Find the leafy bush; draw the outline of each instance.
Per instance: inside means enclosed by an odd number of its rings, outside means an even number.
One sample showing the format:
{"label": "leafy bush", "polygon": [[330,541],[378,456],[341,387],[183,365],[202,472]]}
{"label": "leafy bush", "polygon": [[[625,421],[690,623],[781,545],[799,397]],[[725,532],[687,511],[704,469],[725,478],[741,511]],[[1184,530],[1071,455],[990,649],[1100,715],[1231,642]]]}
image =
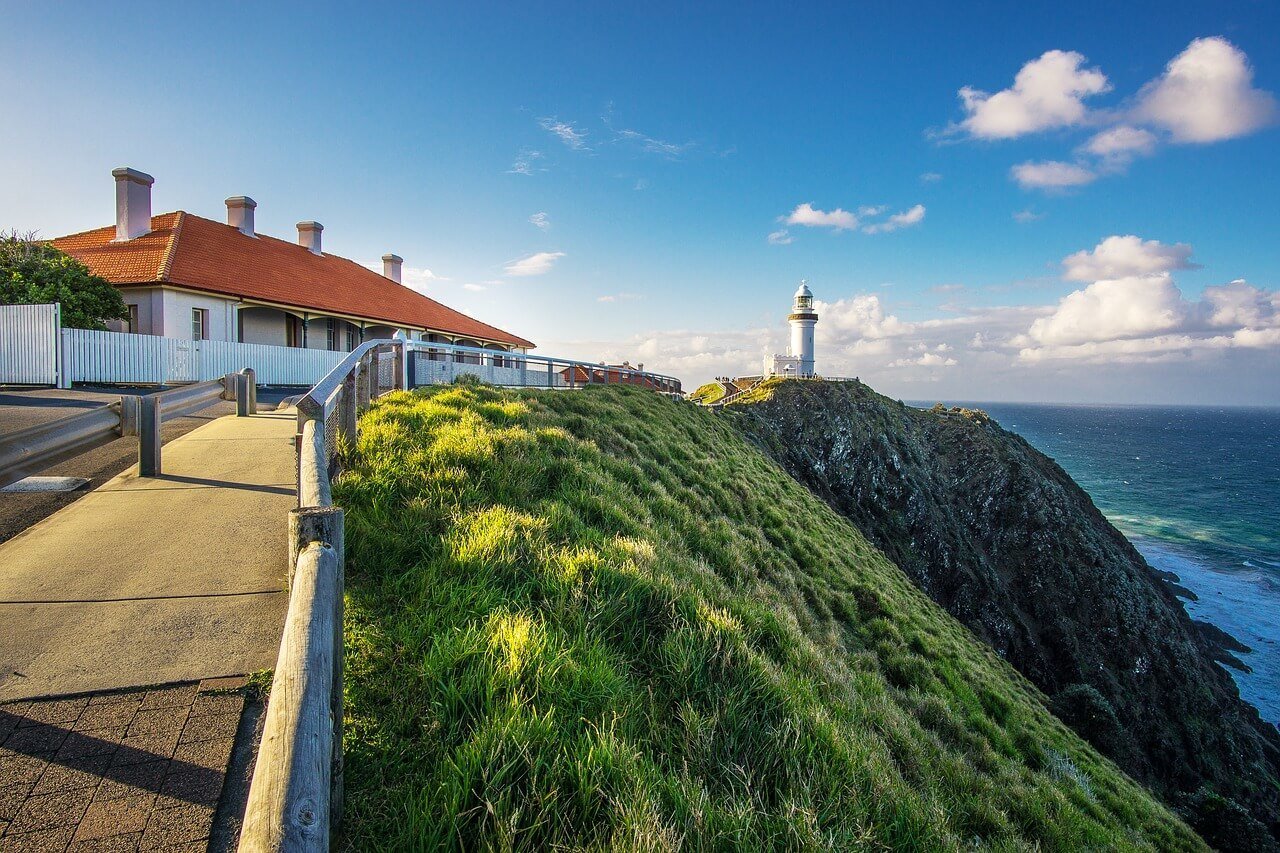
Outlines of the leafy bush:
{"label": "leafy bush", "polygon": [[37,240],[33,236],[10,232],[0,234],[0,304],[27,304],[60,303],[62,324],[66,327],[106,330],[106,320],[127,318],[127,308],[119,291],[103,278],[93,275],[85,264],[45,242]]}

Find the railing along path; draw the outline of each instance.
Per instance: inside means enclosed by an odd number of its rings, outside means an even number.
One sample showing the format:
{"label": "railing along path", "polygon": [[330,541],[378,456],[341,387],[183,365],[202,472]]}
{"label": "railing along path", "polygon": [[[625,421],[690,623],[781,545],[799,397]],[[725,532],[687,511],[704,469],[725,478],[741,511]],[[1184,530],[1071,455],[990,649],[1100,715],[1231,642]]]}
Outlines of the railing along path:
{"label": "railing along path", "polygon": [[344,573],[343,510],[332,505],[331,484],[341,462],[338,450],[355,442],[359,413],[384,392],[446,381],[467,373],[494,384],[553,389],[573,389],[595,384],[629,384],[668,394],[680,394],[680,380],[636,369],[453,345],[397,340],[374,340],[359,346],[297,401],[298,508],[289,515],[290,602],[240,840],[240,851],[327,851],[332,827],[340,820],[343,800],[343,659]]}

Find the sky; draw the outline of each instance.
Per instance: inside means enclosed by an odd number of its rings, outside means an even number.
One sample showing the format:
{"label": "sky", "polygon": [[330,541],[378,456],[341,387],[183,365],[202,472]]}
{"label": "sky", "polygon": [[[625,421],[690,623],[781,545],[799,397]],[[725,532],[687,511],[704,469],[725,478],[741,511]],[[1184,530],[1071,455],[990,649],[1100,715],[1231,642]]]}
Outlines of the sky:
{"label": "sky", "polygon": [[377,267],[385,251],[405,257],[406,283],[443,302],[536,342],[547,355],[641,362],[693,386],[714,376],[758,373],[765,353],[785,352],[791,293],[806,278],[818,299],[817,371],[859,378],[903,400],[1241,404],[1280,405],[1280,5],[1272,2],[1007,4],[758,5],[491,3],[336,6],[271,4],[56,4],[1,0],[0,61],[7,111],[0,125],[0,226],[55,237],[113,222],[112,167],[129,166],[155,175],[153,207],[224,219],[226,196],[254,197],[258,231],[290,239],[299,220],[322,221],[326,250]]}

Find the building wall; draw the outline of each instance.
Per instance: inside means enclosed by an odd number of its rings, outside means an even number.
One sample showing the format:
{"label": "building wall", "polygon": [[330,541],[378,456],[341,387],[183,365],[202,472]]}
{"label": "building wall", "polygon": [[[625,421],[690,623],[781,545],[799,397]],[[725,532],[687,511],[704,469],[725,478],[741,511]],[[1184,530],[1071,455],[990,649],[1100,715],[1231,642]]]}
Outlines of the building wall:
{"label": "building wall", "polygon": [[287,345],[286,328],[286,313],[277,309],[261,307],[245,307],[240,309],[241,342],[282,346]]}
{"label": "building wall", "polygon": [[[211,340],[236,341],[235,301],[214,296],[164,289],[160,289],[164,336],[189,340],[192,336],[192,309],[202,309],[206,311],[206,325],[205,338]],[[154,324],[155,308],[153,302],[152,316]]]}

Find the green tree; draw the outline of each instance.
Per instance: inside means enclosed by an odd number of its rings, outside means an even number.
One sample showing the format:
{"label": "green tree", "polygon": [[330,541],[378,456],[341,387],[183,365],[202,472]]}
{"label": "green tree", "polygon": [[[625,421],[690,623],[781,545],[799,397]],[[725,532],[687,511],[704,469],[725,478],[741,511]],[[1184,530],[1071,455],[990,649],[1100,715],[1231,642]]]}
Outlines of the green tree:
{"label": "green tree", "polygon": [[33,235],[12,231],[0,234],[0,304],[23,304],[60,303],[62,324],[67,327],[106,330],[106,320],[127,318],[128,311],[119,291],[104,278],[92,274],[85,264]]}

